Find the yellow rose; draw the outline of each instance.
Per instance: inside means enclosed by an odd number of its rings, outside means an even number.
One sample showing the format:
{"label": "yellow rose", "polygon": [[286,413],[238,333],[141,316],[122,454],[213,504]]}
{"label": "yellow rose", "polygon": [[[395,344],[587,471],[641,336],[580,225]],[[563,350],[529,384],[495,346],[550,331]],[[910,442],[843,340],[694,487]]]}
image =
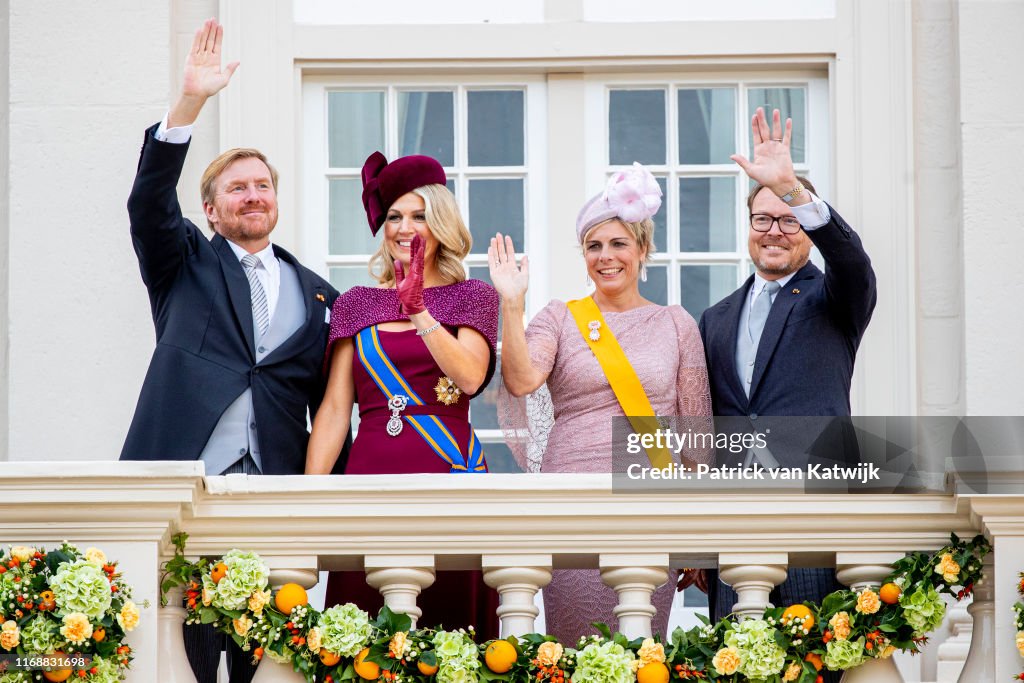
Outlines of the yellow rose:
{"label": "yellow rose", "polygon": [[564,649],[559,643],[550,641],[545,641],[538,646],[537,659],[539,664],[546,667],[555,666],[563,656]]}
{"label": "yellow rose", "polygon": [[139,624],[140,616],[137,606],[131,601],[126,601],[116,617],[119,624],[126,632],[133,630]]}
{"label": "yellow rose", "polygon": [[389,656],[394,659],[401,659],[403,655],[407,637],[407,633],[399,631],[394,635],[389,644]]}
{"label": "yellow rose", "polygon": [[20,632],[16,622],[12,620],[8,620],[0,626],[0,647],[8,650],[12,650],[19,645],[20,639]]}
{"label": "yellow rose", "polygon": [[740,660],[739,651],[734,647],[727,647],[719,650],[715,655],[712,661],[712,664],[720,675],[731,675],[735,673],[740,665]]}
{"label": "yellow rose", "polygon": [[879,655],[881,659],[886,659],[892,656],[896,650],[896,647],[891,645],[887,645],[882,651],[880,655]]}
{"label": "yellow rose", "polygon": [[863,614],[875,614],[880,609],[881,603],[878,595],[870,589],[866,589],[858,594],[856,609],[857,612]]}
{"label": "yellow rose", "polygon": [[[248,601],[248,606],[251,611],[258,616],[261,615],[264,607],[270,600],[271,596],[271,591],[267,590],[268,591],[255,591],[250,597]],[[204,597],[204,604],[207,604]]]}
{"label": "yellow rose", "polygon": [[210,606],[212,602],[213,594],[208,588],[204,587],[202,590],[201,597],[202,604],[205,606]]}
{"label": "yellow rose", "polygon": [[243,637],[246,636],[254,622],[244,614],[239,618],[232,620],[234,630],[236,634]]}
{"label": "yellow rose", "polygon": [[307,634],[306,647],[314,654],[318,654],[322,646],[322,636],[319,627],[312,627]]}
{"label": "yellow rose", "polygon": [[77,645],[82,643],[92,636],[93,628],[85,614],[79,613],[71,613],[63,617],[63,625],[60,629],[60,633],[69,643]]}
{"label": "yellow rose", "polygon": [[849,616],[847,612],[838,612],[830,619],[829,624],[832,629],[835,638],[842,641],[847,640],[851,632],[851,628]]}
{"label": "yellow rose", "polygon": [[934,572],[942,575],[944,580],[950,584],[954,584],[958,579],[961,569],[958,563],[954,561],[951,554],[945,553],[941,558],[939,565],[935,567]]}
{"label": "yellow rose", "polygon": [[101,567],[107,563],[107,557],[103,551],[94,547],[86,548],[85,555],[85,559],[92,564]]}
{"label": "yellow rose", "polygon": [[638,653],[642,667],[653,662],[661,663],[665,662],[666,657],[663,645],[655,642],[652,638],[648,638],[643,641]]}
{"label": "yellow rose", "polygon": [[1021,656],[1024,657],[1024,631],[1022,631],[1017,633],[1016,638],[1016,646]]}
{"label": "yellow rose", "polygon": [[782,680],[785,681],[797,681],[803,670],[801,666],[798,663],[794,662],[787,668]]}
{"label": "yellow rose", "polygon": [[32,559],[36,551],[36,548],[25,546],[11,546],[10,551],[11,556],[19,560],[19,562],[26,562]]}

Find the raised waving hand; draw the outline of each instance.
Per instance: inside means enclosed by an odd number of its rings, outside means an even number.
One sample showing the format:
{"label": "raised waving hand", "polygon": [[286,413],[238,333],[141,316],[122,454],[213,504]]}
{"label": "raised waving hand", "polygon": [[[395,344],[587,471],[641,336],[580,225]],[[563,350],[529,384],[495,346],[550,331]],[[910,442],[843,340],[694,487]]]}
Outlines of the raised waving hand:
{"label": "raised waving hand", "polygon": [[787,118],[783,129],[779,109],[774,110],[770,128],[763,108],[758,107],[751,121],[753,141],[753,162],[736,153],[729,158],[739,165],[750,178],[772,190],[778,196],[783,196],[793,190],[797,183],[791,153],[792,120]]}
{"label": "raised waving hand", "polygon": [[488,261],[491,280],[494,287],[498,292],[503,301],[521,301],[525,296],[528,286],[529,277],[528,268],[528,258],[524,254],[518,266],[511,236],[502,236],[499,232],[495,237],[491,238],[488,250]]}
{"label": "raised waving hand", "polygon": [[168,127],[187,125],[194,123],[203,105],[208,98],[216,94],[227,85],[239,64],[237,61],[222,65],[223,26],[218,23],[216,19],[210,18],[196,32],[187,58],[183,75],[182,89],[178,99],[168,115]]}

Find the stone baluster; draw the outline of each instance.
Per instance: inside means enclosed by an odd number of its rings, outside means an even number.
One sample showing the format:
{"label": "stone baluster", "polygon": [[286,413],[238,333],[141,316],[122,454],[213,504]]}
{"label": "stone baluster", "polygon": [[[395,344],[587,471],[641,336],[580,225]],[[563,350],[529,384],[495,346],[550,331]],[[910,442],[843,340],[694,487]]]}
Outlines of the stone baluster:
{"label": "stone baluster", "polygon": [[502,639],[511,635],[518,636],[535,632],[535,622],[540,610],[535,604],[536,594],[552,580],[552,559],[550,555],[487,555],[482,557],[482,566],[485,583],[499,592],[500,604],[496,611],[500,621],[500,632]]}
{"label": "stone baluster", "polygon": [[667,581],[668,575],[669,559],[667,554],[601,554],[599,564],[602,581],[617,593],[618,603],[612,611],[618,621],[618,630],[628,638],[647,637],[652,636],[652,619],[657,611],[650,599],[655,590]]}
{"label": "stone baluster", "polygon": [[972,641],[973,621],[968,609],[972,599],[965,599],[951,605],[948,610],[946,619],[949,625],[950,635],[938,648],[936,656],[936,683],[957,683],[965,664]]}
{"label": "stone baluster", "polygon": [[167,591],[167,605],[160,607],[158,615],[159,633],[159,683],[197,683],[189,663],[185,648],[182,630],[187,613],[183,606],[183,588],[179,587]]}
{"label": "stone baluster", "polygon": [[[892,571],[892,564],[905,556],[899,553],[853,553],[837,553],[836,559],[837,577],[839,581],[853,590],[859,592],[869,588],[877,592],[882,582]],[[845,672],[842,678],[842,683],[903,683],[903,679],[892,657],[882,659],[870,659],[860,666]]]}
{"label": "stone baluster", "polygon": [[415,628],[418,620],[422,615],[422,611],[417,605],[417,597],[423,589],[433,584],[435,577],[435,564],[433,555],[373,555],[365,557],[364,562],[367,583],[378,590],[382,595],[385,603],[393,612],[406,614],[412,619],[412,628]]}
{"label": "stone baluster", "polygon": [[989,553],[982,566],[983,579],[973,587],[973,603],[966,609],[973,620],[970,645],[966,660],[959,678],[959,683],[973,683],[977,681],[996,681],[1001,679],[997,674],[996,658],[992,654],[996,652],[995,592],[995,583],[992,578],[995,574],[994,553]]}
{"label": "stone baluster", "polygon": [[769,600],[769,596],[773,588],[783,582],[787,575],[788,553],[725,553],[719,555],[719,575],[722,581],[730,585],[737,592],[737,600],[732,610],[741,619],[761,617],[765,609],[772,606]]}
{"label": "stone baluster", "polygon": [[[275,593],[281,586],[291,583],[297,584],[308,590],[318,582],[317,557],[263,557],[270,567],[269,582],[271,590]],[[305,676],[293,670],[290,665],[278,663],[268,658],[264,658],[259,665],[251,683],[305,683]]]}

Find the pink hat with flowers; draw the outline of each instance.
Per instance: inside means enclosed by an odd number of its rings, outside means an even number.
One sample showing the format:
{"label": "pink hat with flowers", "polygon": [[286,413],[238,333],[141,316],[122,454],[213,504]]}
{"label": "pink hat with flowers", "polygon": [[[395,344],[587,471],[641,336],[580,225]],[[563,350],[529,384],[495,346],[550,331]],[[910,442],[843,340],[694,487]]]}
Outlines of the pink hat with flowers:
{"label": "pink hat with flowers", "polygon": [[609,179],[604,191],[590,199],[582,208],[577,217],[576,225],[578,240],[582,243],[584,237],[591,228],[606,221],[617,218],[625,222],[635,223],[651,217],[656,214],[661,205],[662,192],[654,176],[641,164],[634,162],[632,168],[614,173]]}

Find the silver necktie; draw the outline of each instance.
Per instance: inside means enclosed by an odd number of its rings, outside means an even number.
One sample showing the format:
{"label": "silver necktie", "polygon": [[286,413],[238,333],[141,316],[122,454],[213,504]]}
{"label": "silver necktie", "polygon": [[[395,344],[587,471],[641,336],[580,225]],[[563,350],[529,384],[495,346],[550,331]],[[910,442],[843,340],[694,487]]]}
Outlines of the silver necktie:
{"label": "silver necktie", "polygon": [[256,269],[260,262],[257,256],[249,254],[240,259],[245,270],[250,286],[252,308],[254,321],[261,336],[266,333],[269,326],[269,309],[265,291],[256,273]]}
{"label": "silver necktie", "polygon": [[781,285],[775,281],[768,281],[751,306],[748,318],[748,329],[753,348],[756,350],[772,305],[772,297],[781,289]]}

